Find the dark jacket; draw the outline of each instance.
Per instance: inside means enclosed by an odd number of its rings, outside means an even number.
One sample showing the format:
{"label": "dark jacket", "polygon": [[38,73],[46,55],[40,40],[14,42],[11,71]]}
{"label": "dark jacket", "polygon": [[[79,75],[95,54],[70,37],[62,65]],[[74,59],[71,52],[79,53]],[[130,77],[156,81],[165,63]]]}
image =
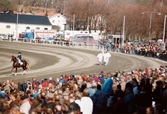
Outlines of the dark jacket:
{"label": "dark jacket", "polygon": [[121,99],[122,100],[118,100],[114,105],[113,112],[113,114],[127,114],[127,106],[125,102]]}
{"label": "dark jacket", "polygon": [[97,90],[92,98],[93,103],[94,107],[94,109],[102,111],[104,111],[107,103],[107,97],[105,93],[101,90]]}
{"label": "dark jacket", "polygon": [[[140,93],[135,95],[134,100],[135,105],[138,107],[144,108],[149,107],[152,105],[152,99],[151,95],[145,92],[141,91]],[[143,103],[143,101],[144,101],[144,102]]]}
{"label": "dark jacket", "polygon": [[19,58],[21,61],[22,57],[21,54],[20,54],[16,57]]}

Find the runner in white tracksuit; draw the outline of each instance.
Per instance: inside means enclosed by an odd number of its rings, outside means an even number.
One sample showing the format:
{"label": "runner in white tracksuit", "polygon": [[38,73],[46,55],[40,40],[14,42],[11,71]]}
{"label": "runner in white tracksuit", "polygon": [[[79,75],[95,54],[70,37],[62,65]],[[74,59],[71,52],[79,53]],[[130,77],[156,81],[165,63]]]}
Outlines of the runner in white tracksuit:
{"label": "runner in white tracksuit", "polygon": [[103,56],[104,58],[104,65],[107,65],[109,61],[109,59],[111,56],[111,54],[107,51],[106,51]]}
{"label": "runner in white tracksuit", "polygon": [[99,65],[102,65],[103,55],[101,51],[100,51],[98,55],[97,56]]}

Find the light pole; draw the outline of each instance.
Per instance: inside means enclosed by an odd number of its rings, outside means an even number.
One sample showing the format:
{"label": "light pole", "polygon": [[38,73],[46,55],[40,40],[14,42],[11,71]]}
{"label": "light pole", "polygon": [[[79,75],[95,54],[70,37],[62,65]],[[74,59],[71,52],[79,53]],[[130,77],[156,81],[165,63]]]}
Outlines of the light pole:
{"label": "light pole", "polygon": [[164,23],[163,36],[163,44],[165,44],[165,34],[166,22],[167,15],[165,15],[164,18]]}
{"label": "light pole", "polygon": [[150,20],[149,33],[149,42],[151,39],[151,34],[152,22],[152,14],[162,15],[161,14],[160,12],[143,12],[140,14],[147,14]]}
{"label": "light pole", "polygon": [[75,23],[75,14],[73,14],[73,35],[74,37],[74,33]]}
{"label": "light pole", "polygon": [[125,35],[125,16],[124,14],[123,23],[123,28],[122,41],[122,49],[124,45]]}
{"label": "light pole", "polygon": [[16,23],[16,41],[18,41],[18,21],[19,15],[17,11]]}

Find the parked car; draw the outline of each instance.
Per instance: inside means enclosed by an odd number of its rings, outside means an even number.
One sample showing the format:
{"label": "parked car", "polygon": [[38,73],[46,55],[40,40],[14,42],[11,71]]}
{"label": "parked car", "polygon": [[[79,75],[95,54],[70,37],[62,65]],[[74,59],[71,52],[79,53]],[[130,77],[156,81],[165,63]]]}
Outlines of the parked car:
{"label": "parked car", "polygon": [[58,41],[64,41],[65,39],[64,40],[64,35],[62,34],[56,34],[55,40]]}
{"label": "parked car", "polygon": [[45,43],[47,43],[54,44],[52,43],[56,40],[52,37],[48,37],[47,39],[46,37]]}
{"label": "parked car", "polygon": [[42,38],[38,37],[32,40],[35,42],[42,43],[44,43],[46,40],[46,38]]}

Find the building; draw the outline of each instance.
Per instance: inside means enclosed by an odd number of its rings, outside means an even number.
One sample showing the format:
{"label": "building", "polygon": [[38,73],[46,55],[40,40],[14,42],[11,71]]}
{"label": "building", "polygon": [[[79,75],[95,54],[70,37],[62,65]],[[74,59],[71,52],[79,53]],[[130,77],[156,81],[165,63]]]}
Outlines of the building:
{"label": "building", "polygon": [[66,28],[67,22],[67,18],[63,15],[61,13],[51,12],[40,12],[37,14],[35,15],[46,16],[47,15],[49,20],[52,25],[52,30],[56,30],[58,32],[63,32]]}
{"label": "building", "polygon": [[28,32],[37,30],[44,31],[48,31],[52,30],[52,26],[47,16],[28,15],[22,14],[14,14],[11,12],[8,13],[0,13],[0,34],[12,34],[15,36],[12,38],[17,38],[15,37],[19,35],[19,33],[28,31]]}
{"label": "building", "polygon": [[52,29],[55,29],[56,25],[57,26],[59,30],[57,31],[61,31],[61,32],[65,30],[67,22],[67,18],[63,15],[59,13],[56,14],[52,16],[50,16],[48,17],[50,22],[51,22],[52,26]]}

